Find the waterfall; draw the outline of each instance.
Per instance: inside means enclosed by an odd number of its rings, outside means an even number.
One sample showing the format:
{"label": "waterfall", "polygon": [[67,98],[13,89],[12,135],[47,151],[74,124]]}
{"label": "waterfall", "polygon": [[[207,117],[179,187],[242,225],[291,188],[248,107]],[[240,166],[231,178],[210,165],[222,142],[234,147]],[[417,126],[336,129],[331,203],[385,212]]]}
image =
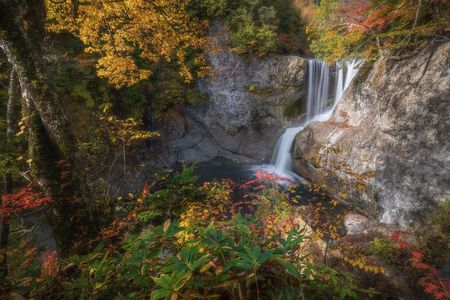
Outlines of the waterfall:
{"label": "waterfall", "polygon": [[329,68],[327,64],[323,62],[315,60],[309,60],[308,67],[308,85],[307,108],[307,119],[313,119],[317,115],[322,114],[327,107],[327,104],[329,96]]}
{"label": "waterfall", "polygon": [[292,168],[293,158],[291,154],[292,146],[296,135],[310,123],[314,121],[325,121],[329,119],[342,96],[345,90],[350,84],[352,80],[357,73],[358,69],[358,61],[354,60],[336,63],[336,77],[335,96],[333,101],[331,102],[329,94],[329,88],[330,80],[329,76],[330,72],[329,66],[324,62],[313,59],[308,62],[308,82],[307,105],[306,119],[303,123],[296,127],[292,127],[287,129],[278,141],[273,157],[272,161],[274,172],[282,176],[289,177],[288,174]]}

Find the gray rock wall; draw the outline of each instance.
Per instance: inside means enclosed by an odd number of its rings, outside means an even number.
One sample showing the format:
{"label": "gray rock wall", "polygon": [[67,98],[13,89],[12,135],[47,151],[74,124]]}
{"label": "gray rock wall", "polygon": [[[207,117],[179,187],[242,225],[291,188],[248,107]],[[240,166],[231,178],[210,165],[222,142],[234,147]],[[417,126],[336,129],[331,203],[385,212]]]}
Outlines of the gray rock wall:
{"label": "gray rock wall", "polygon": [[285,117],[286,108],[290,105],[296,108],[302,105],[305,95],[305,75],[307,64],[305,59],[295,56],[285,56],[277,55],[262,59],[251,57],[242,57],[232,52],[229,47],[227,31],[222,25],[216,25],[211,28],[210,35],[218,49],[208,54],[208,58],[212,67],[211,76],[201,81],[199,87],[209,98],[208,102],[203,105],[189,108],[185,107],[179,111],[181,118],[171,118],[164,120],[165,126],[162,132],[165,145],[169,153],[167,160],[172,161],[204,161],[220,156],[243,162],[260,162],[269,160],[278,138],[291,119]]}
{"label": "gray rock wall", "polygon": [[411,221],[420,219],[426,210],[437,201],[450,198],[450,43],[432,45],[415,56],[399,59],[391,58],[377,61],[373,67],[361,70],[339,104],[332,118],[326,122],[310,124],[306,129],[297,135],[295,146],[295,168],[298,173],[314,182],[326,184],[329,191],[348,200],[370,215],[378,218],[381,222],[408,225]]}

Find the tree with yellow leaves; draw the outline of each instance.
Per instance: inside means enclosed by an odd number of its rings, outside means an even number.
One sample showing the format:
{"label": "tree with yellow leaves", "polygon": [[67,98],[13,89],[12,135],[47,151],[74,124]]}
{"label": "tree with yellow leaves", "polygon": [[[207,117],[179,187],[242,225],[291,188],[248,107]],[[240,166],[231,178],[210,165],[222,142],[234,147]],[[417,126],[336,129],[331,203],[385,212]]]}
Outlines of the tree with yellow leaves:
{"label": "tree with yellow leaves", "polygon": [[[27,119],[31,167],[33,178],[53,201],[48,213],[59,253],[64,256],[73,253],[77,246],[74,241],[85,238],[79,233],[94,233],[96,226],[89,206],[90,196],[79,158],[77,140],[70,125],[70,120],[53,86],[50,82],[43,53],[47,30],[58,31],[67,31],[79,37],[86,46],[86,51],[92,53],[98,60],[98,74],[108,78],[109,82],[117,87],[128,86],[150,76],[152,63],[162,60],[178,62],[180,72],[187,81],[197,76],[187,64],[201,65],[204,59],[199,53],[206,41],[203,34],[206,24],[190,16],[187,10],[187,0],[93,0],[89,1],[83,0],[0,0],[0,49],[6,56],[11,68],[15,70],[24,100],[23,110]],[[195,68],[200,73],[207,69]]]}
{"label": "tree with yellow leaves", "polygon": [[[86,51],[98,55],[97,67],[99,76],[107,78],[109,83],[119,88],[132,85],[151,76],[151,64],[162,60],[178,62],[180,74],[188,81],[199,75],[204,75],[206,70],[203,56],[198,50],[202,49],[206,43],[205,35],[206,23],[191,16],[187,10],[188,0],[99,0],[87,1],[65,0],[61,1],[47,0],[47,29],[58,32],[67,31],[77,36],[86,46]],[[196,69],[196,75],[188,64],[188,60],[198,66],[204,66]]]}

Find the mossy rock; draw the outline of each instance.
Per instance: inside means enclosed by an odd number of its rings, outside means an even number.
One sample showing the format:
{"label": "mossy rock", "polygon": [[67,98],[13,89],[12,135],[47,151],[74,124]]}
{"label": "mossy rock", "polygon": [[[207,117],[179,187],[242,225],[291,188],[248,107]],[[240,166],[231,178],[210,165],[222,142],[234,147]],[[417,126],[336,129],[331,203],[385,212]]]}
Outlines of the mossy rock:
{"label": "mossy rock", "polygon": [[290,87],[286,85],[278,86],[280,87],[274,86],[262,86],[254,84],[251,84],[248,89],[248,92],[256,95],[265,97],[268,96],[272,96],[286,92],[289,88]]}
{"label": "mossy rock", "polygon": [[305,109],[302,99],[299,99],[291,103],[284,107],[283,114],[284,117],[289,118],[294,118],[300,116],[306,112]]}

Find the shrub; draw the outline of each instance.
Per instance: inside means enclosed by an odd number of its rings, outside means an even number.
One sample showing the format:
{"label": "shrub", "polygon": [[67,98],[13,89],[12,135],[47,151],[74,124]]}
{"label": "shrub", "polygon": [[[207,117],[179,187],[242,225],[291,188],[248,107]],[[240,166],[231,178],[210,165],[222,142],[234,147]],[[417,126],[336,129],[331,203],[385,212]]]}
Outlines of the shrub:
{"label": "shrub", "polygon": [[[255,179],[242,184],[227,180],[197,184],[192,168],[186,168],[180,172],[162,171],[155,176],[155,182],[145,186],[143,193],[134,203],[129,204],[128,215],[116,221],[102,232],[97,241],[98,245],[90,254],[62,259],[51,256],[46,260],[43,272],[34,276],[39,279],[39,284],[28,286],[21,285],[20,293],[31,298],[100,299],[115,298],[140,299],[151,295],[152,299],[171,299],[205,297],[215,297],[245,299],[266,299],[268,295],[290,297],[294,291],[300,291],[307,299],[349,299],[356,298],[357,289],[352,277],[348,274],[312,262],[304,250],[310,239],[308,231],[293,222],[289,208],[289,189],[284,190],[278,182],[282,179],[264,172],[258,173]],[[162,224],[151,217],[159,209],[163,217],[172,216],[174,221],[167,220]],[[240,191],[241,199],[231,199],[236,189]],[[143,219],[143,215],[150,215],[150,219]],[[275,285],[279,290],[273,291]]]}

